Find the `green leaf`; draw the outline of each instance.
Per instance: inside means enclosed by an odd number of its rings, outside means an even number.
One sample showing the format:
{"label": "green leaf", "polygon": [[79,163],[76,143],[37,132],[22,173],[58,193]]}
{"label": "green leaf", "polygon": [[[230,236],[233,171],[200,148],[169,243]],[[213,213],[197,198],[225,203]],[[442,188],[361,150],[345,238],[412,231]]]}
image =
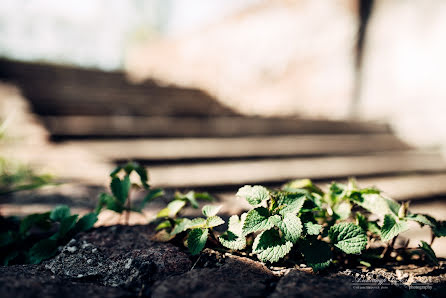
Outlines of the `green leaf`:
{"label": "green leaf", "polygon": [[241,188],[238,191],[236,195],[238,197],[245,198],[251,206],[256,206],[260,204],[264,201],[270,198],[269,190],[262,186],[258,185],[253,186],[249,185],[246,185]]}
{"label": "green leaf", "polygon": [[233,250],[240,250],[246,248],[246,238],[243,234],[242,231],[244,219],[246,218],[246,213],[240,217],[241,219],[236,215],[231,216],[229,219],[228,230],[224,234],[219,237],[219,241],[223,246]]}
{"label": "green leaf", "polygon": [[421,226],[426,225],[433,227],[435,227],[436,223],[429,218],[431,217],[421,214],[408,214],[410,215],[406,216],[406,219],[415,221],[419,223],[420,223]]}
{"label": "green leaf", "polygon": [[189,233],[187,241],[189,251],[192,255],[196,255],[200,253],[204,248],[207,241],[208,235],[208,230],[206,229],[194,229],[189,232]]}
{"label": "green leaf", "polygon": [[195,218],[191,220],[190,221],[186,227],[186,229],[205,228],[207,224],[207,220],[203,218]]}
{"label": "green leaf", "polygon": [[395,216],[390,214],[386,214],[384,218],[383,227],[382,225],[381,232],[381,240],[386,241],[390,240],[402,232],[406,231],[409,228],[406,221],[404,220],[398,220]]}
{"label": "green leaf", "polygon": [[317,235],[319,234],[321,229],[322,229],[322,225],[311,223],[313,222],[307,222],[303,225],[305,225],[306,231],[308,235]]}
{"label": "green leaf", "polygon": [[141,204],[140,210],[142,210],[146,204],[154,199],[162,196],[165,194],[163,189],[159,188],[155,189],[153,189],[149,190],[149,191],[144,198]]}
{"label": "green leaf", "polygon": [[208,201],[210,202],[215,200],[210,194],[206,192],[201,192],[203,193],[195,193],[194,195],[195,199],[203,201]]}
{"label": "green leaf", "polygon": [[379,216],[383,216],[387,214],[392,214],[397,215],[400,208],[400,204],[389,198],[384,197],[379,194],[362,194],[363,202],[353,201],[362,207],[370,212]]}
{"label": "green leaf", "polygon": [[338,248],[344,252],[348,254],[359,254],[363,250],[364,250],[367,244],[367,236],[365,231],[360,227],[352,223],[344,222],[343,223],[339,223],[331,227],[329,231],[329,237],[334,245]]}
{"label": "green leaf", "polygon": [[121,170],[122,168],[122,166],[118,166],[110,173],[110,177],[114,178]]}
{"label": "green leaf", "polygon": [[138,164],[137,163],[135,169],[134,167],[135,172],[139,175],[141,183],[145,189],[148,189],[150,187],[148,183],[148,173],[145,167],[142,166]]}
{"label": "green leaf", "polygon": [[321,270],[329,266],[332,260],[332,255],[329,244],[325,242],[319,240],[309,241],[305,240],[300,242],[299,243],[299,248],[303,255],[306,261],[308,266],[312,267],[313,271],[316,272]]}
{"label": "green leaf", "polygon": [[94,224],[97,222],[98,218],[96,214],[92,212],[93,213],[88,213],[79,219],[75,226],[75,231],[78,232],[83,232],[93,228]]}
{"label": "green leaf", "polygon": [[418,246],[423,250],[423,251],[431,263],[438,266],[439,264],[439,262],[435,253],[429,244],[424,241],[421,241],[421,245]]}
{"label": "green leaf", "polygon": [[221,225],[225,223],[223,219],[218,216],[211,216],[206,219],[206,227],[208,228],[212,228]]}
{"label": "green leaf", "polygon": [[274,226],[274,219],[270,216],[269,212],[266,208],[262,207],[257,207],[257,208],[250,210],[247,214],[243,227],[243,233],[244,235],[261,230],[265,230],[269,229]]}
{"label": "green leaf", "polygon": [[59,239],[63,239],[75,226],[78,216],[79,215],[72,215],[72,216],[64,218],[61,220],[59,228],[59,231],[52,236],[51,237],[50,239],[54,239],[55,240]]}
{"label": "green leaf", "polygon": [[436,221],[435,227],[433,229],[434,235],[437,237],[442,237],[446,236],[446,222],[444,221]]}
{"label": "green leaf", "polygon": [[21,221],[20,225],[19,232],[21,235],[25,235],[33,226],[38,226],[43,228],[48,229],[52,226],[49,220],[50,215],[50,211],[45,213],[37,214],[32,214],[27,216]]}
{"label": "green leaf", "polygon": [[58,245],[56,240],[50,239],[45,239],[38,242],[34,245],[31,248],[28,255],[29,263],[34,264],[38,264],[42,261],[46,259],[50,258],[56,254]]}
{"label": "green leaf", "polygon": [[352,207],[351,203],[347,202],[343,201],[345,202],[341,202],[338,204],[336,204],[333,208],[334,215],[340,220],[344,220],[350,217]]}
{"label": "green leaf", "polygon": [[172,235],[176,235],[184,231],[186,231],[189,226],[191,226],[191,220],[187,218],[181,218],[183,219],[178,219],[170,234]]}
{"label": "green leaf", "polygon": [[3,247],[8,245],[14,242],[14,238],[13,233],[11,230],[8,230],[8,231],[0,233],[0,247]]}
{"label": "green leaf", "polygon": [[157,231],[161,230],[162,229],[166,229],[171,227],[172,226],[169,220],[164,220],[166,221],[162,221],[160,224],[159,223],[155,229]]}
{"label": "green leaf", "polygon": [[166,208],[162,209],[157,215],[157,218],[167,217],[174,218],[177,214],[186,204],[186,202],[182,200],[173,200],[168,204]]}
{"label": "green leaf", "polygon": [[50,219],[54,221],[61,221],[63,218],[71,216],[70,215],[70,208],[66,205],[61,205],[56,207],[51,211],[50,215]]}
{"label": "green leaf", "polygon": [[221,205],[217,206],[209,205],[205,205],[202,209],[202,213],[207,217],[215,216],[219,211],[222,207]]}
{"label": "green leaf", "polygon": [[126,175],[122,181],[117,177],[114,177],[111,182],[110,187],[115,198],[123,205],[126,201],[131,185],[130,179],[128,175]]}
{"label": "green leaf", "polygon": [[279,222],[278,226],[279,228],[282,232],[284,236],[285,240],[292,242],[292,243],[296,243],[302,233],[302,224],[300,219],[296,215],[292,213],[289,213],[284,216],[283,220]]}
{"label": "green leaf", "polygon": [[286,241],[285,239],[280,237],[279,231],[274,229],[270,229],[262,232],[255,238],[252,249],[253,253],[256,253],[259,259],[264,262],[268,261],[272,263],[276,262],[280,259],[284,257],[290,252],[293,245],[291,241]]}
{"label": "green leaf", "polygon": [[379,235],[381,235],[381,229],[377,222],[375,221],[368,221],[365,216],[358,212],[356,214],[356,224],[361,227],[364,231],[369,231],[374,234]]}
{"label": "green leaf", "polygon": [[304,203],[306,198],[305,193],[279,193],[277,200],[277,204],[281,207],[279,212],[282,216],[288,213],[292,213],[297,214],[301,209]]}

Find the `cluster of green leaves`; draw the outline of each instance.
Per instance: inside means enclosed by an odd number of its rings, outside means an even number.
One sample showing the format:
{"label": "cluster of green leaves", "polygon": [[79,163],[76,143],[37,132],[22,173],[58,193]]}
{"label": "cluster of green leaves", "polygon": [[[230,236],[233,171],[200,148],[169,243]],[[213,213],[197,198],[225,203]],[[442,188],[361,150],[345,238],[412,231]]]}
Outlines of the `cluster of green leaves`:
{"label": "cluster of green leaves", "polygon": [[79,215],[72,215],[69,206],[61,205],[49,212],[34,214],[27,216],[21,220],[1,218],[3,222],[0,234],[0,261],[2,265],[21,263],[27,263],[36,264],[57,254],[58,247],[65,244],[77,233],[90,230],[98,219],[96,213],[89,213],[79,218]]}
{"label": "cluster of green leaves", "polygon": [[[120,214],[124,212],[128,214],[132,211],[141,213],[145,205],[154,199],[164,195],[164,191],[160,188],[152,189],[148,183],[148,174],[146,168],[135,162],[130,162],[124,165],[116,167],[110,174],[111,180],[110,184],[111,194],[107,193],[101,193],[99,196],[99,201],[96,210],[97,214],[105,208],[116,212]],[[131,201],[131,193],[132,189],[145,191],[146,193],[141,203],[137,206],[132,206]],[[131,182],[130,175],[135,172],[139,178],[139,183]]]}
{"label": "cluster of green leaves", "polygon": [[7,160],[3,158],[0,158],[0,196],[23,190],[28,190],[38,188],[52,183],[53,178],[49,175],[41,175],[37,174],[30,168],[20,163]]}
{"label": "cluster of green leaves", "polygon": [[[326,192],[312,183],[309,179],[291,181],[279,190],[271,190],[259,185],[247,185],[239,189],[236,196],[245,199],[253,208],[240,216],[234,215],[230,217],[227,230],[217,237],[211,228],[224,223],[216,214],[219,208],[212,208],[212,212],[208,211],[210,206],[203,207],[203,213],[207,218],[190,219],[177,217],[177,208],[181,208],[185,205],[174,201],[170,203],[167,209],[173,212],[162,211],[168,218],[159,224],[157,228],[163,241],[169,241],[187,230],[186,242],[192,254],[197,254],[202,250],[209,239],[229,250],[251,250],[261,261],[273,263],[283,259],[301,258],[316,271],[323,269],[349,255],[361,264],[368,264],[370,260],[388,257],[389,249],[392,250],[395,237],[408,229],[408,222],[413,221],[431,227],[433,238],[445,236],[445,223],[437,221],[428,215],[409,213],[408,204],[401,204],[385,196],[377,188],[359,188],[353,179],[346,184],[332,183]],[[423,253],[427,260],[438,265],[438,261],[430,245],[422,241],[417,253]],[[378,249],[370,247],[371,241],[382,244]]]}

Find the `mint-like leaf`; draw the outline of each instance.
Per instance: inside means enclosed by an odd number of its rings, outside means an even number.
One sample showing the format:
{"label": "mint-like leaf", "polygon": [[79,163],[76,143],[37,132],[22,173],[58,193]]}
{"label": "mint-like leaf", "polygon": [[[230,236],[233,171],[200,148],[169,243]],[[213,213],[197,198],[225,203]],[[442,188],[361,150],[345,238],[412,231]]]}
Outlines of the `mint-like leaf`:
{"label": "mint-like leaf", "polygon": [[436,224],[434,219],[429,216],[428,216],[421,214],[410,214],[406,216],[406,219],[415,221],[419,223],[421,224],[419,225],[427,225],[433,227],[435,227]]}
{"label": "mint-like leaf", "polygon": [[390,214],[386,214],[384,218],[383,227],[382,225],[381,232],[381,238],[383,241],[387,241],[393,238],[402,232],[406,231],[409,228],[406,221],[404,220],[398,220],[395,216]]}
{"label": "mint-like leaf", "polygon": [[200,253],[203,249],[207,241],[208,233],[208,229],[194,229],[189,232],[189,233],[187,241],[189,251],[192,255],[196,255]]}
{"label": "mint-like leaf", "polygon": [[308,222],[306,223],[305,224],[305,228],[308,235],[317,235],[319,234],[321,229],[322,229],[322,225],[311,223],[313,222]]}
{"label": "mint-like leaf", "polygon": [[242,231],[244,219],[247,217],[245,212],[241,217],[241,219],[236,215],[231,216],[229,219],[229,226],[227,232],[220,236],[219,240],[222,245],[230,249],[235,250],[240,250],[246,248],[246,237],[244,236]]}
{"label": "mint-like leaf", "polygon": [[262,207],[257,207],[257,208],[250,210],[247,214],[243,227],[243,233],[244,235],[261,230],[266,230],[272,227],[274,224],[270,219],[270,215],[268,210],[266,208]]}
{"label": "mint-like leaf", "polygon": [[97,221],[98,219],[97,215],[94,213],[89,213],[80,218],[79,221],[76,223],[75,228],[76,232],[83,232],[88,230],[92,228]]}
{"label": "mint-like leaf", "polygon": [[306,197],[305,193],[281,193],[278,195],[277,202],[278,206],[281,208],[279,212],[282,216],[288,213],[292,213],[297,214],[301,209],[305,201]]}
{"label": "mint-like leaf", "polygon": [[332,255],[329,244],[321,240],[308,241],[304,240],[304,241],[299,242],[299,248],[303,255],[308,265],[316,272],[325,268],[329,266],[332,260]]}
{"label": "mint-like leaf", "polygon": [[387,198],[379,194],[370,194],[362,194],[362,201],[353,201],[362,207],[370,212],[379,216],[383,216],[387,214],[392,214],[397,215],[400,208],[400,204],[389,198]]}
{"label": "mint-like leaf", "polygon": [[167,206],[167,207],[159,211],[158,215],[157,213],[157,218],[165,217],[169,217],[171,218],[175,217],[180,210],[185,206],[186,202],[182,200],[172,200]]}
{"label": "mint-like leaf", "polygon": [[218,216],[214,216],[216,215],[212,216],[211,216],[206,219],[206,227],[209,228],[215,227],[220,225],[224,224],[224,220]]}
{"label": "mint-like leaf", "polygon": [[281,237],[278,231],[274,229],[270,229],[261,233],[255,238],[252,249],[254,254],[255,252],[259,259],[264,262],[268,261],[272,263],[275,262],[284,257],[289,253],[293,245],[292,242],[288,241]]}
{"label": "mint-like leaf", "polygon": [[249,185],[246,185],[241,188],[238,191],[236,195],[238,197],[245,198],[251,206],[256,206],[268,199],[269,199],[270,195],[268,189],[262,186],[258,185],[253,186]]}
{"label": "mint-like leaf", "polygon": [[222,207],[221,205],[217,206],[209,205],[205,205],[202,209],[202,213],[207,217],[215,216],[219,211]]}
{"label": "mint-like leaf", "polygon": [[360,227],[352,223],[343,222],[335,225],[330,228],[329,233],[329,237],[334,245],[338,248],[344,252],[348,254],[359,254],[363,250],[364,250],[367,244],[367,236],[365,231]]}
{"label": "mint-like leaf", "polygon": [[423,251],[431,263],[438,266],[439,264],[439,262],[435,253],[429,244],[424,241],[421,241],[421,245],[418,246],[423,250]]}
{"label": "mint-like leaf", "polygon": [[300,219],[296,215],[292,213],[289,213],[284,216],[283,220],[279,222],[278,226],[279,228],[282,232],[284,236],[285,240],[290,241],[293,243],[296,243],[302,233],[302,224]]}

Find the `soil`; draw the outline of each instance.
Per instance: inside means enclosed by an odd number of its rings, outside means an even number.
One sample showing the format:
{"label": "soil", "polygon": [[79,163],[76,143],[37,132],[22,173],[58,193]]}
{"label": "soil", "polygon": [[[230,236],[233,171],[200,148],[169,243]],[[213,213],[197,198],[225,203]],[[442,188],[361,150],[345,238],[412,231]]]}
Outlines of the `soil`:
{"label": "soil", "polygon": [[198,256],[192,256],[185,250],[169,243],[159,243],[151,240],[154,234],[153,227],[148,225],[132,226],[118,225],[94,229],[87,233],[80,234],[63,247],[55,257],[38,265],[15,265],[7,267],[0,267],[0,289],[1,297],[178,297],[358,297],[366,295],[371,297],[404,296],[443,297],[446,292],[446,261],[441,259],[440,265],[435,267],[410,265],[387,265],[380,268],[359,267],[315,274],[303,264],[290,268],[268,267],[261,263],[247,257],[233,255],[208,249]]}

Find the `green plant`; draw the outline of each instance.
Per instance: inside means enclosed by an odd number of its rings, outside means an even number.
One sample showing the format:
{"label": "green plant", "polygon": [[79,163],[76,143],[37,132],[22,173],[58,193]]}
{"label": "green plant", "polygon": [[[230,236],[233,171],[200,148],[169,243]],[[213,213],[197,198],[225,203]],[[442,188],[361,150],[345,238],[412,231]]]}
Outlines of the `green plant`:
{"label": "green plant", "polygon": [[9,161],[3,158],[0,158],[0,196],[9,194],[15,192],[24,190],[28,190],[38,188],[47,185],[51,184],[53,179],[51,175],[39,175],[35,173],[32,169],[20,163],[16,162]]}
{"label": "green plant", "polygon": [[[152,200],[165,194],[162,189],[152,189],[148,183],[148,174],[146,169],[137,163],[133,162],[130,162],[124,165],[116,167],[110,174],[111,180],[110,186],[111,194],[105,193],[101,193],[99,196],[99,201],[96,210],[97,214],[104,208],[114,211],[120,214],[126,213],[126,224],[129,220],[130,212],[132,211],[141,213],[145,205]],[[132,206],[131,199],[131,191],[134,190],[143,190],[147,192],[139,206]],[[134,171],[139,177],[140,183],[132,183],[130,177],[130,176]]]}
{"label": "green plant", "polygon": [[[271,190],[259,185],[252,186],[247,185],[239,189],[236,196],[246,200],[253,208],[240,216],[234,215],[230,217],[227,231],[216,238],[212,230],[213,226],[207,222],[218,213],[218,207],[209,212],[206,205],[202,212],[208,219],[200,218],[196,219],[176,218],[161,222],[157,228],[163,241],[170,241],[185,231],[190,231],[187,236],[187,244],[191,253],[196,254],[203,249],[208,239],[233,252],[240,250],[251,251],[260,261],[272,263],[284,260],[292,263],[305,262],[316,271],[326,268],[333,263],[345,263],[346,261],[367,266],[372,263],[390,260],[392,251],[398,254],[398,259],[411,258],[416,255],[424,256],[426,261],[439,264],[434,252],[428,243],[422,241],[418,249],[395,250],[394,243],[399,234],[407,230],[409,220],[431,227],[432,235],[431,245],[435,237],[441,237],[446,235],[445,223],[437,221],[428,215],[410,213],[406,203],[401,204],[385,196],[377,188],[359,188],[354,180],[350,180],[348,184],[332,183],[326,192],[312,183],[309,179],[291,181],[279,190]],[[215,222],[218,226],[223,223],[219,217]],[[372,220],[372,216],[378,219]]]}
{"label": "green plant", "polygon": [[27,216],[21,220],[10,218],[9,219],[1,218],[3,222],[1,227],[0,236],[0,261],[2,265],[21,263],[27,263],[36,264],[55,255],[58,251],[58,247],[67,243],[77,233],[89,230],[97,220],[97,215],[94,213],[89,213],[80,218],[78,215],[72,215],[68,206],[61,205],[49,212],[32,214]]}

